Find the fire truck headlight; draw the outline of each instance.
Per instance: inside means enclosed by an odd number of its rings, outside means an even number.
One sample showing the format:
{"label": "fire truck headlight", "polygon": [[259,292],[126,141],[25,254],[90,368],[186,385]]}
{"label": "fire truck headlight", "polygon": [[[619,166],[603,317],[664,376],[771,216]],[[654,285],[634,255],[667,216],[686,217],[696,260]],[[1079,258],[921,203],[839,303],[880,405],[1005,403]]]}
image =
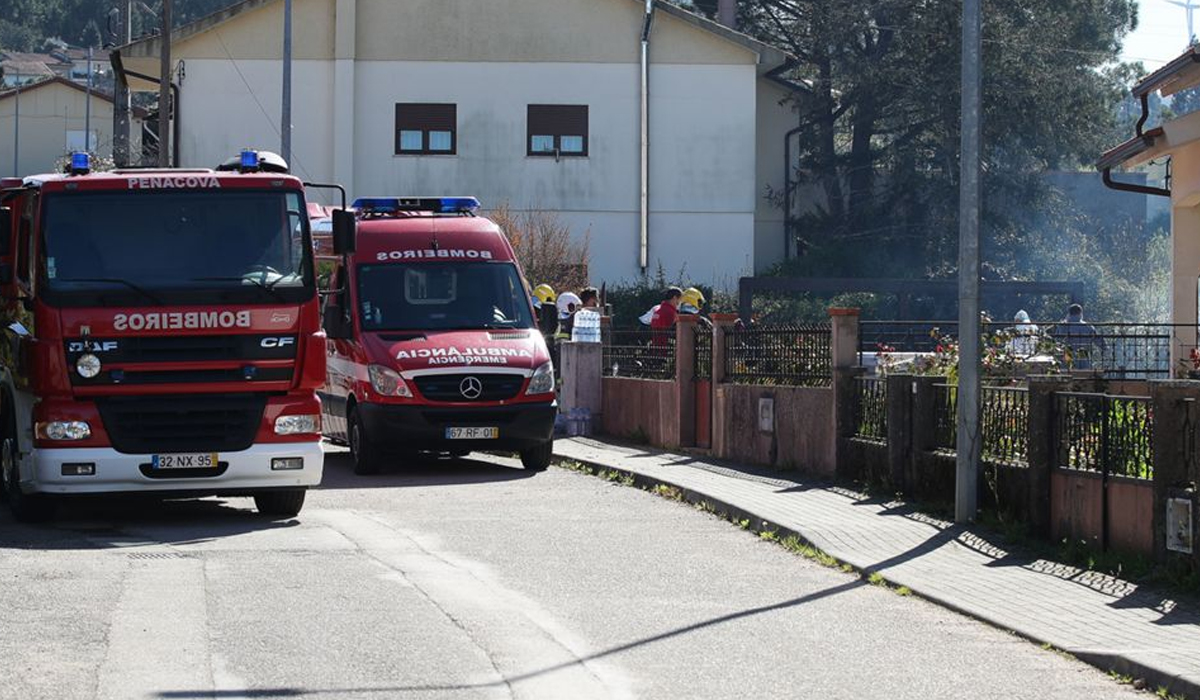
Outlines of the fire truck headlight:
{"label": "fire truck headlight", "polygon": [[527,395],[545,394],[554,392],[555,388],[555,381],[554,370],[552,362],[547,362],[536,369],[528,385],[526,392]]}
{"label": "fire truck headlight", "polygon": [[79,421],[53,421],[37,424],[37,433],[40,438],[55,441],[74,441],[88,439],[91,435],[90,427],[87,422]]}
{"label": "fire truck headlight", "polygon": [[382,395],[408,398],[412,398],[412,394],[405,381],[396,371],[381,365],[370,365],[368,371],[371,384],[374,390]]}
{"label": "fire truck headlight", "polygon": [[275,420],[274,430],[277,435],[312,434],[317,434],[321,432],[321,416],[316,414],[308,414],[306,415],[289,415],[281,416]]}
{"label": "fire truck headlight", "polygon": [[79,375],[86,379],[90,379],[99,375],[102,365],[100,360],[95,354],[87,353],[78,358],[76,364],[76,369]]}

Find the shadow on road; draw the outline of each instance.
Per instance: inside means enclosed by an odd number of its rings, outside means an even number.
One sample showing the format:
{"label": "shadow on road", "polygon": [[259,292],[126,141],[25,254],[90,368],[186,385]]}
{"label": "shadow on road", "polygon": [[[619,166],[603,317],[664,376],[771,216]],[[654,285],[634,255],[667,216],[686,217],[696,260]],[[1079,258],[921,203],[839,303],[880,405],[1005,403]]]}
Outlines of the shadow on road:
{"label": "shadow on road", "polygon": [[242,534],[298,526],[298,520],[272,520],[254,512],[250,499],[223,499],[219,498],[172,500],[159,496],[122,495],[118,496],[68,498],[60,501],[53,519],[45,523],[27,524],[15,522],[5,507],[0,507],[0,549],[37,549],[50,550],[99,549],[155,545],[176,545],[195,544]]}
{"label": "shadow on road", "polygon": [[415,457],[397,458],[379,474],[364,476],[354,475],[352,459],[348,451],[331,451],[327,448],[321,490],[333,490],[427,486],[447,486],[514,481],[534,477],[537,473],[522,469],[518,461],[505,458],[440,457],[433,455],[420,455]]}

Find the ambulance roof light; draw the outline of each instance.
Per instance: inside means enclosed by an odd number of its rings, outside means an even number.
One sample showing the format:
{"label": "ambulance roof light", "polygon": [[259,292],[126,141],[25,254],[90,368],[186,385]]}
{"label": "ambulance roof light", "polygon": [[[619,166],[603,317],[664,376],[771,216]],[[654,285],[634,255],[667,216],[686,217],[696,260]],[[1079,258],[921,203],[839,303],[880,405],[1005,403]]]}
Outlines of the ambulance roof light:
{"label": "ambulance roof light", "polygon": [[473,213],[482,207],[476,197],[365,197],[356,199],[352,204],[353,208],[365,213],[382,214],[405,212],[426,212],[446,214],[458,214]]}
{"label": "ambulance roof light", "polygon": [[70,175],[87,175],[90,171],[90,157],[88,153],[84,152],[75,152],[71,154],[69,169]]}

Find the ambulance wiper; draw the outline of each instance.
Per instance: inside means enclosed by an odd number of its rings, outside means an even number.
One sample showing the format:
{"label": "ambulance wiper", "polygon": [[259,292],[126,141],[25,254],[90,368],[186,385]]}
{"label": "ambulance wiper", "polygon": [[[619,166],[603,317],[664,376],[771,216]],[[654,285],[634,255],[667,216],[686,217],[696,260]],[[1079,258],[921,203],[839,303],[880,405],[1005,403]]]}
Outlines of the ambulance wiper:
{"label": "ambulance wiper", "polygon": [[215,277],[205,277],[191,278],[189,282],[238,282],[240,283],[249,282],[269,292],[273,299],[280,302],[286,301],[283,297],[274,287],[275,282],[269,283],[265,283],[258,279],[252,276],[226,277],[217,276]]}
{"label": "ambulance wiper", "polygon": [[151,301],[155,304],[160,306],[165,305],[163,301],[155,295],[139,285],[124,279],[118,278],[71,278],[67,279],[60,279],[59,282],[89,282],[119,284],[124,286],[140,294]]}

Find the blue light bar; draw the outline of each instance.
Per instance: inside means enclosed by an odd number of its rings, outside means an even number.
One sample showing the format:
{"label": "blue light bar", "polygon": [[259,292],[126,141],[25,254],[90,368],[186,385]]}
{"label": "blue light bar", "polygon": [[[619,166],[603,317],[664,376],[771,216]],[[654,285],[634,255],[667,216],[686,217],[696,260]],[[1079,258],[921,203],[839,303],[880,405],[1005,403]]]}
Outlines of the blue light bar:
{"label": "blue light bar", "polygon": [[75,152],[71,154],[70,167],[71,174],[87,174],[90,170],[90,157],[88,153],[84,152]]}
{"label": "blue light bar", "polygon": [[240,157],[240,165],[243,170],[257,170],[260,166],[258,153],[253,150],[246,149],[241,152]]}
{"label": "blue light bar", "polygon": [[467,213],[477,211],[481,206],[479,201],[474,197],[366,197],[357,199],[352,203],[353,208],[364,212],[375,213],[424,212],[451,214]]}

